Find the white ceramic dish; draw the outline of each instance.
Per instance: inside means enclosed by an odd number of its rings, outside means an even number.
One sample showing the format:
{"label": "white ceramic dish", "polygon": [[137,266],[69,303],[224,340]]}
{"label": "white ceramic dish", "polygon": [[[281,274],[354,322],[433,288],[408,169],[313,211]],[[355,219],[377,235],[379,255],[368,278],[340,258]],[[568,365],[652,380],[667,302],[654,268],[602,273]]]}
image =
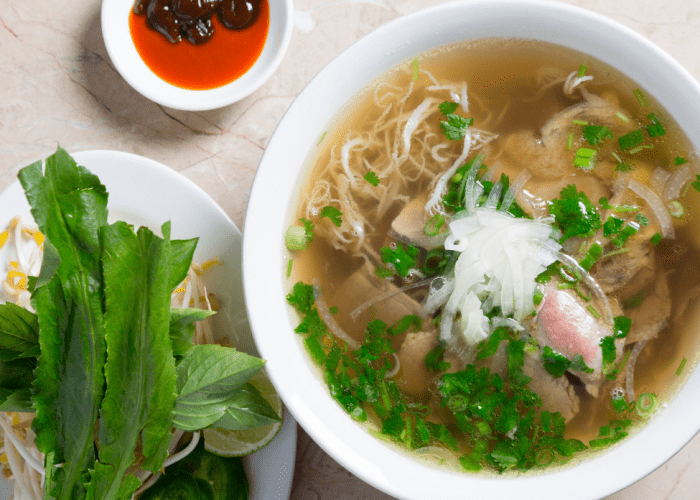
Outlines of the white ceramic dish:
{"label": "white ceramic dish", "polygon": [[174,86],[161,79],[147,67],[139,55],[131,38],[128,19],[135,0],[103,0],[102,5],[101,20],[103,35],[106,47],[112,61],[123,78],[136,90],[148,99],[171,108],[191,111],[215,109],[229,105],[242,99],[256,90],[267,81],[280,64],[289,44],[293,26],[293,13],[292,0],[269,0],[270,14],[270,21],[267,39],[261,55],[252,67],[237,80],[218,88],[207,90],[190,90]]}
{"label": "white ceramic dish", "polygon": [[284,298],[293,284],[285,279],[284,233],[292,220],[282,207],[291,207],[295,200],[306,159],[337,112],[354,95],[386,71],[426,51],[463,40],[490,37],[520,37],[555,43],[589,54],[629,75],[670,113],[700,149],[700,139],[695,132],[700,129],[700,84],[669,55],[634,31],[590,11],[555,2],[504,0],[451,2],[400,18],[373,32],[339,55],[311,81],[285,114],[268,145],[257,172],[247,211],[243,262],[244,284],[249,316],[258,347],[269,363],[272,380],[292,413],[309,434],[333,458],[368,483],[393,496],[412,499],[468,497],[482,499],[598,499],[614,493],[647,475],[681,449],[699,431],[700,371],[696,369],[674,400],[641,431],[617,446],[573,467],[556,472],[502,479],[453,473],[429,467],[395,452],[362,430],[329,396],[324,381],[317,377],[298,339]]}
{"label": "white ceramic dish", "polygon": [[[200,237],[194,260],[203,261],[218,256],[222,266],[212,276],[210,288],[216,292],[222,306],[218,316],[217,328],[234,328],[239,341],[237,348],[251,354],[258,355],[248,324],[242,291],[240,263],[242,238],[240,232],[223,210],[199,187],[173,170],[155,161],[135,155],[116,151],[88,151],[72,154],[77,163],[85,166],[98,176],[109,192],[108,208],[110,221],[125,220],[136,225],[147,225],[155,230],[168,220],[172,222],[172,239]],[[288,499],[291,489],[296,447],[296,427],[294,418],[285,410],[283,426],[279,434],[268,446],[246,458],[245,463],[251,486],[251,500]],[[19,181],[15,181],[0,196],[0,227],[5,227],[14,216],[31,217],[28,204]],[[12,484],[0,477],[0,500],[11,499]],[[0,252],[0,262],[6,262],[6,252]]]}

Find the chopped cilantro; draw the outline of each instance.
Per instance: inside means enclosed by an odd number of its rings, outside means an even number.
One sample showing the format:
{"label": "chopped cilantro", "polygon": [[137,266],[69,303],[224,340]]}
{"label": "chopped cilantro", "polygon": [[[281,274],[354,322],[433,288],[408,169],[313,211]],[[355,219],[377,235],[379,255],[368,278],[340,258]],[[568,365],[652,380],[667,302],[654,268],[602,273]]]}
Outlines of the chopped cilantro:
{"label": "chopped cilantro", "polygon": [[286,277],[288,278],[291,276],[293,264],[293,260],[289,258],[286,271]]}
{"label": "chopped cilantro", "polygon": [[375,269],[375,274],[379,277],[383,279],[393,277],[394,275],[393,271],[385,267],[381,266],[377,266]]}
{"label": "chopped cilantro", "polygon": [[642,227],[646,227],[648,224],[648,218],[643,215],[644,214],[638,213],[637,213],[635,217],[635,221],[639,223]]}
{"label": "chopped cilantro", "polygon": [[387,333],[391,335],[398,335],[403,333],[407,331],[410,327],[414,326],[414,331],[419,331],[422,326],[422,320],[419,316],[413,315],[405,315],[400,319],[393,325],[387,329]]}
{"label": "chopped cilantro", "polygon": [[340,227],[342,224],[341,215],[342,217],[342,212],[332,205],[329,205],[322,208],[320,214],[320,218],[328,217],[336,227]]}
{"label": "chopped cilantro", "polygon": [[674,163],[677,167],[678,166],[682,165],[688,162],[688,160],[682,157],[678,156],[674,159]]}
{"label": "chopped cilantro", "polygon": [[300,313],[308,313],[310,312],[314,302],[314,297],[313,286],[305,284],[301,282],[297,282],[293,287],[292,292],[286,296],[288,303],[295,307]]}
{"label": "chopped cilantro", "polygon": [[615,215],[610,215],[607,220],[603,226],[604,232],[604,236],[607,237],[611,236],[611,235],[619,233],[623,226],[625,221],[624,220],[614,216]]}
{"label": "chopped cilantro", "polygon": [[404,246],[401,242],[397,243],[395,248],[389,247],[381,247],[380,252],[382,263],[394,265],[393,266],[399,276],[406,277],[410,269],[416,266],[416,259],[419,254],[418,248],[412,245],[408,245]]}
{"label": "chopped cilantro", "polygon": [[440,111],[444,115],[452,114],[458,109],[459,105],[459,103],[447,101],[444,101],[438,106]]}
{"label": "chopped cilantro", "polygon": [[587,69],[587,65],[583,64],[582,64],[579,69],[578,74],[578,78],[580,78],[584,77]]}
{"label": "chopped cilantro", "polygon": [[447,139],[457,141],[463,139],[469,126],[473,125],[473,118],[467,118],[451,113],[446,115],[446,121],[441,121],[440,125],[444,135]]}
{"label": "chopped cilantro", "polygon": [[697,191],[700,192],[700,174],[698,175],[696,175],[696,180],[691,183],[692,187]]}
{"label": "chopped cilantro", "polygon": [[662,236],[661,234],[657,232],[652,236],[650,240],[654,245],[658,245],[661,241],[662,240]]}
{"label": "chopped cilantro", "polygon": [[621,162],[616,166],[615,171],[625,173],[630,172],[635,168],[630,163],[622,162]]}
{"label": "chopped cilantro", "polygon": [[627,150],[632,148],[642,143],[644,139],[643,134],[641,128],[619,137],[618,140],[619,145],[622,150]]}
{"label": "chopped cilantro", "polygon": [[364,178],[367,182],[376,187],[379,184],[380,180],[377,174],[373,171],[369,171],[365,174]]}
{"label": "chopped cilantro", "polygon": [[623,315],[618,316],[614,317],[613,330],[613,334],[616,339],[623,338],[627,336],[631,328],[631,318]]}
{"label": "chopped cilantro", "polygon": [[450,363],[443,361],[443,355],[446,348],[446,341],[441,341],[438,345],[429,351],[424,360],[427,371],[428,370],[444,372],[450,367]]}
{"label": "chopped cilantro", "polygon": [[587,373],[592,373],[594,370],[586,365],[585,361],[580,354],[576,354],[573,360],[568,359],[567,357],[552,350],[548,345],[543,348],[542,357],[543,365],[549,374],[556,378],[562,377],[567,370],[581,371]]}
{"label": "chopped cilantro", "polygon": [[602,226],[599,214],[595,207],[590,201],[583,191],[577,192],[576,185],[569,185],[561,190],[560,197],[549,202],[550,213],[555,216],[555,221],[562,233],[561,242],[573,236],[589,236]]}
{"label": "chopped cilantro", "polygon": [[583,127],[583,137],[587,140],[589,144],[593,145],[597,145],[603,140],[607,138],[613,138],[613,132],[608,128],[604,126],[594,125],[587,125]]}

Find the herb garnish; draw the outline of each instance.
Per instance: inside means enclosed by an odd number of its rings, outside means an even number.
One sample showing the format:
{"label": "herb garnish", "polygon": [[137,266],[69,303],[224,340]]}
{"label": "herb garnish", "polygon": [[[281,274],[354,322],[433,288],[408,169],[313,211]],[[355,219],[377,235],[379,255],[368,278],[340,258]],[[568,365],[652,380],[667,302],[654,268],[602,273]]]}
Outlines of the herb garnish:
{"label": "herb garnish", "polygon": [[319,217],[322,218],[327,217],[336,227],[340,227],[342,224],[341,215],[342,217],[342,212],[332,205],[329,205],[322,208]]}
{"label": "herb garnish", "polygon": [[585,237],[591,235],[602,226],[599,213],[583,191],[578,192],[575,185],[569,185],[560,191],[560,198],[549,201],[550,214],[554,215],[556,224],[562,232],[561,243],[572,236],[581,236]]}
{"label": "herb garnish", "polygon": [[459,106],[459,103],[445,101],[439,105],[439,109],[446,120],[439,123],[445,137],[450,140],[462,140],[466,134],[467,128],[473,125],[473,118],[466,118],[456,114],[455,112]]}

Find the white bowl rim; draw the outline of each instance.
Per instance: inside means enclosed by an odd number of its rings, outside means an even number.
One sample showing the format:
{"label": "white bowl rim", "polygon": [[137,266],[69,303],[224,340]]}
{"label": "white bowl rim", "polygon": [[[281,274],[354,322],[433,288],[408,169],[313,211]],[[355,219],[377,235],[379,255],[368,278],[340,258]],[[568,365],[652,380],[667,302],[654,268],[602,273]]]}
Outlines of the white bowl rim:
{"label": "white bowl rim", "polygon": [[278,68],[285,54],[290,42],[293,29],[293,0],[268,0],[270,14],[268,35],[262,53],[251,68],[239,78],[224,86],[205,90],[194,90],[178,87],[164,81],[149,69],[138,54],[130,35],[128,17],[135,0],[102,0],[101,21],[103,36],[107,51],[118,72],[134,89],[148,99],[170,108],[188,111],[202,111],[224,107],[245,98],[264,84]]}
{"label": "white bowl rim", "polygon": [[[386,447],[354,423],[329,396],[324,383],[311,369],[289,370],[295,366],[311,366],[307,356],[299,346],[287,308],[282,299],[292,284],[284,282],[285,257],[283,234],[291,220],[284,213],[299,189],[299,172],[311,150],[337,111],[358,91],[386,71],[424,51],[429,36],[422,33],[432,28],[448,31],[454,36],[462,32],[455,26],[469,16],[469,27],[496,14],[511,21],[521,15],[529,22],[520,25],[504,23],[502,36],[538,38],[584,51],[630,75],[674,117],[682,129],[689,132],[700,128],[700,113],[687,112],[689,99],[700,103],[700,85],[689,72],[656,45],[629,28],[600,15],[576,6],[543,0],[474,0],[434,6],[392,21],[356,42],[330,62],[305,88],[290,107],[269,142],[255,178],[246,215],[243,258],[244,289],[252,328],[262,356],[268,360],[268,373],[288,407],[311,437],[341,465],[382,491],[400,498],[451,498],[458,490],[480,499],[508,498],[517,494],[520,499],[592,499],[605,497],[641,479],[673,456],[699,431],[700,423],[685,416],[697,414],[700,397],[700,370],[696,368],[668,407],[653,418],[643,430],[616,446],[576,466],[538,475],[532,474],[493,481],[493,477],[456,474],[424,467]],[[618,46],[605,46],[607,34],[617,39]],[[331,82],[337,82],[332,96],[322,91]],[[700,149],[699,139],[687,133],[696,150]],[[547,12],[549,26],[537,18]],[[579,31],[566,32],[576,22]],[[643,71],[644,66],[655,71]]]}

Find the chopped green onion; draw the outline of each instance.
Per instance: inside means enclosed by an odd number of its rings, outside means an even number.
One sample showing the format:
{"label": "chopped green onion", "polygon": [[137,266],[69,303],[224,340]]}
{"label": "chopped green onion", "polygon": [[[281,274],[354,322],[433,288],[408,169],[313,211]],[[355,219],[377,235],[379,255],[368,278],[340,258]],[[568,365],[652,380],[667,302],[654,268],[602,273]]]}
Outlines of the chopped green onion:
{"label": "chopped green onion", "polygon": [[578,77],[581,78],[586,75],[585,74],[587,69],[587,65],[583,64],[582,64],[579,69],[578,73]]}
{"label": "chopped green onion", "polygon": [[442,214],[436,214],[427,222],[424,228],[425,235],[432,237],[437,235],[445,221],[445,220]]}
{"label": "chopped green onion", "polygon": [[674,159],[674,163],[677,167],[678,166],[682,165],[688,162],[688,160],[682,157],[678,156]]}
{"label": "chopped green onion", "polygon": [[597,319],[598,319],[602,316],[598,312],[592,305],[588,305],[587,308],[588,311]]}
{"label": "chopped green onion", "polygon": [[320,144],[323,140],[325,137],[327,133],[327,131],[325,131],[321,136],[318,141],[318,144]]}
{"label": "chopped green onion", "polygon": [[543,299],[544,298],[544,294],[543,293],[540,289],[536,288],[533,294],[533,304],[535,305],[539,305]]}
{"label": "chopped green onion", "polygon": [[588,170],[592,169],[595,165],[595,160],[597,155],[596,150],[588,148],[579,148],[576,153],[574,161],[574,165],[584,170]]}
{"label": "chopped green onion", "polygon": [[288,229],[285,235],[285,240],[286,246],[289,250],[296,251],[300,251],[305,250],[308,246],[308,241],[305,228],[297,225],[291,225]]}
{"label": "chopped green onion", "polygon": [[573,144],[573,133],[570,133],[567,138],[567,150],[570,150]]}
{"label": "chopped green onion", "polygon": [[581,298],[587,302],[589,302],[592,298],[592,293],[589,289],[589,294],[587,295],[581,290],[579,282],[575,284],[575,289],[578,294]]}
{"label": "chopped green onion", "polygon": [[326,353],[319,339],[319,335],[310,335],[304,339],[304,343],[309,353],[316,362],[320,364],[325,364],[327,357]]}
{"label": "chopped green onion", "polygon": [[626,411],[628,408],[628,404],[623,395],[619,395],[621,396],[616,396],[611,398],[612,404],[614,409],[616,413],[620,413]]}
{"label": "chopped green onion", "polygon": [[687,361],[685,357],[683,357],[679,366],[676,372],[676,376],[680,376],[685,366]]}
{"label": "chopped green onion", "polygon": [[619,163],[622,163],[623,161],[622,159],[617,153],[613,152],[611,154],[615,160]]}
{"label": "chopped green onion", "polygon": [[607,253],[602,256],[600,260],[605,260],[614,256],[617,255],[629,252],[632,249],[628,248],[622,248],[620,249],[614,250]]}
{"label": "chopped green onion", "polygon": [[654,147],[653,145],[649,144],[642,144],[640,145],[635,147],[629,150],[630,155],[631,154],[635,154],[645,149],[653,149]]}
{"label": "chopped green onion", "polygon": [[667,207],[671,215],[676,218],[682,218],[685,214],[685,210],[682,204],[676,200],[668,202]]}
{"label": "chopped green onion", "polygon": [[662,235],[661,234],[657,232],[652,236],[650,240],[654,245],[658,245],[660,243],[662,239]]}
{"label": "chopped green onion", "polygon": [[588,250],[586,254],[580,263],[581,267],[586,271],[590,271],[594,264],[603,253],[603,248],[599,243],[595,242]]}
{"label": "chopped green onion", "polygon": [[620,232],[617,237],[613,240],[613,244],[617,247],[622,247],[629,238],[638,232],[640,227],[638,223],[634,221],[630,221]]}
{"label": "chopped green onion", "polygon": [[618,138],[618,142],[622,150],[628,150],[642,143],[644,139],[643,135],[642,130],[638,129],[628,133]]}
{"label": "chopped green onion", "polygon": [[658,116],[651,112],[647,117],[653,124],[645,127],[650,137],[657,137],[662,136],[666,134],[666,132]]}
{"label": "chopped green onion", "polygon": [[638,414],[642,417],[648,416],[656,410],[658,400],[656,395],[652,393],[642,393],[637,400],[635,407]]}
{"label": "chopped green onion", "polygon": [[288,261],[286,273],[286,277],[289,278],[291,275],[293,265],[293,261],[294,260],[290,259]]}
{"label": "chopped green onion", "polygon": [[647,104],[646,98],[640,89],[636,88],[632,91],[642,108],[643,106],[644,108]]}
{"label": "chopped green onion", "polygon": [[696,180],[691,183],[692,187],[697,191],[700,192],[700,175],[696,175]]}
{"label": "chopped green onion", "polygon": [[622,122],[627,123],[630,121],[628,117],[621,112],[619,111],[618,110],[615,114],[615,116],[619,118]]}
{"label": "chopped green onion", "polygon": [[578,125],[583,126],[588,125],[589,122],[585,120],[582,120],[574,119],[573,122],[574,125]]}
{"label": "chopped green onion", "polygon": [[413,81],[417,81],[419,76],[418,67],[418,60],[417,58],[412,61],[413,77]]}

